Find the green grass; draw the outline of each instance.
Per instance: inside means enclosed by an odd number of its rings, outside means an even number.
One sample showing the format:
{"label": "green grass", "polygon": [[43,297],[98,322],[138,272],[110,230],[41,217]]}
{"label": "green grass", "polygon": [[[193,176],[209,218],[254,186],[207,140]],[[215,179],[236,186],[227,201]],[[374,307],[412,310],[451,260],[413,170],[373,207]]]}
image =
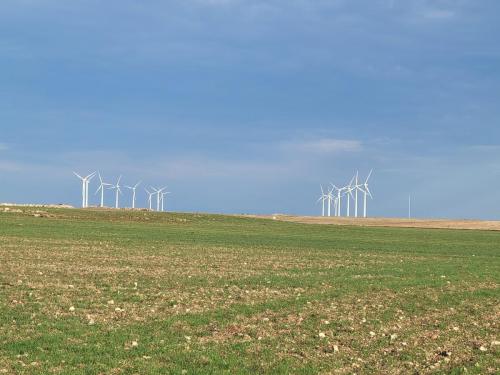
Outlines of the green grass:
{"label": "green grass", "polygon": [[299,374],[333,373],[384,374],[430,373],[475,374],[495,373],[499,370],[500,272],[500,236],[499,232],[355,227],[295,224],[269,220],[210,215],[163,214],[141,212],[57,209],[46,209],[35,218],[36,208],[23,208],[23,213],[0,212],[0,373],[123,374],[133,373],[242,374],[268,373]]}

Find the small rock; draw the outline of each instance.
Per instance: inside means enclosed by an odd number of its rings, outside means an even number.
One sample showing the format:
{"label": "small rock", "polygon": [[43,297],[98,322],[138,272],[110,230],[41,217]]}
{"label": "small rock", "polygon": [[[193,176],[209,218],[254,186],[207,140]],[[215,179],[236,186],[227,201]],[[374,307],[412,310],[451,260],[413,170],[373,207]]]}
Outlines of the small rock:
{"label": "small rock", "polygon": [[492,346],[496,346],[500,345],[500,341],[497,341],[495,340],[491,342],[491,344]]}
{"label": "small rock", "polygon": [[371,331],[369,333],[371,337],[373,337],[377,334],[375,332]]}
{"label": "small rock", "polygon": [[485,352],[488,350],[485,346],[480,346],[479,349],[480,351]]}
{"label": "small rock", "polygon": [[322,338],[321,339],[326,337],[326,334],[322,332],[320,332],[318,336],[320,337],[318,338]]}
{"label": "small rock", "polygon": [[72,305],[69,309],[70,312],[74,312],[75,311],[75,307],[73,306]]}
{"label": "small rock", "polygon": [[114,300],[110,300],[107,302],[109,305],[113,305],[114,304]]}
{"label": "small rock", "polygon": [[132,347],[138,347],[138,345],[139,345],[137,341],[132,341],[131,346]]}
{"label": "small rock", "polygon": [[333,346],[334,352],[339,352],[339,347],[336,345]]}
{"label": "small rock", "polygon": [[397,334],[391,334],[390,336],[390,340],[393,341],[398,337]]}

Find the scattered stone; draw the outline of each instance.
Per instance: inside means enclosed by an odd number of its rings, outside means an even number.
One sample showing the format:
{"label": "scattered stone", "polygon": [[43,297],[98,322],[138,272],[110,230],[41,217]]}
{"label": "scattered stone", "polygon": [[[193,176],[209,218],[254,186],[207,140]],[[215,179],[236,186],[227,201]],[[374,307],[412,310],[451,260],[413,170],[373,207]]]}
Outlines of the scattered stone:
{"label": "scattered stone", "polygon": [[391,334],[390,336],[390,340],[393,341],[398,337],[397,334]]}
{"label": "scattered stone", "polygon": [[322,332],[320,332],[318,336],[322,339],[326,337],[326,334]]}
{"label": "scattered stone", "polygon": [[138,347],[138,345],[139,345],[137,341],[132,341],[131,346],[132,347]]}
{"label": "scattered stone", "polygon": [[114,300],[110,300],[107,302],[109,305],[113,305],[114,304]]}
{"label": "scattered stone", "polygon": [[480,346],[479,349],[480,351],[485,352],[488,350],[485,346]]}
{"label": "scattered stone", "polygon": [[377,334],[375,332],[371,331],[369,333],[371,337],[373,337]]}
{"label": "scattered stone", "polygon": [[440,351],[438,354],[443,357],[449,357],[451,354],[451,352],[444,350],[445,351]]}
{"label": "scattered stone", "polygon": [[491,342],[491,344],[492,346],[496,346],[500,345],[500,341],[497,341],[495,340]]}
{"label": "scattered stone", "polygon": [[333,346],[334,352],[339,352],[339,348],[338,345],[335,345]]}
{"label": "scattered stone", "polygon": [[74,312],[75,311],[75,307],[73,306],[72,305],[69,309],[70,312]]}

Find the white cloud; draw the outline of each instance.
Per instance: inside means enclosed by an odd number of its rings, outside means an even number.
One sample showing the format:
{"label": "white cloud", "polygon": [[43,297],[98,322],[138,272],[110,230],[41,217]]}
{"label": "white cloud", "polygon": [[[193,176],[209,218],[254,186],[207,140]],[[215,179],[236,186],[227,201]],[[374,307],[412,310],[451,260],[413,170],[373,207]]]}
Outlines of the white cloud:
{"label": "white cloud", "polygon": [[350,140],[327,138],[320,139],[300,142],[290,142],[285,144],[285,148],[297,151],[318,154],[331,154],[359,152],[363,150],[363,143],[357,140]]}

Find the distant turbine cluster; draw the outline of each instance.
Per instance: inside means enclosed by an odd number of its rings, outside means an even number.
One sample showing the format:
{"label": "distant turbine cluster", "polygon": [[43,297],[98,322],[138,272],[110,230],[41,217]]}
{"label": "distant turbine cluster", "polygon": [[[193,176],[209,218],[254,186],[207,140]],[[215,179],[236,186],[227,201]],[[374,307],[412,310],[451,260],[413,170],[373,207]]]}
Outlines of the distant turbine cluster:
{"label": "distant turbine cluster", "polygon": [[[343,187],[338,187],[331,182],[327,190],[324,189],[322,185],[320,185],[321,195],[317,202],[317,203],[321,202],[322,206],[322,216],[331,216],[331,208],[334,207],[334,216],[338,217],[343,216],[342,211],[342,202],[344,198],[346,201],[346,207],[345,216],[350,217],[351,215],[351,201],[354,201],[354,217],[358,217],[358,192],[363,194],[363,217],[367,218],[367,201],[368,195],[372,200],[373,198],[369,188],[368,183],[372,173],[372,169],[363,184],[359,183],[359,175],[358,171],[347,185]],[[325,210],[325,205],[326,207],[326,213]]]}
{"label": "distant turbine cluster", "polygon": [[[84,177],[75,172],[73,172],[82,182],[82,208],[86,208],[89,207],[89,185],[91,180],[97,175],[99,178],[100,184],[95,193],[96,194],[100,193],[100,207],[105,207],[104,203],[105,195],[105,190],[115,190],[115,197],[114,208],[120,208],[120,195],[123,195],[120,183],[122,178],[121,174],[115,184],[104,182],[100,172],[94,172]],[[165,191],[166,187],[158,188],[151,187],[151,191],[147,189],[144,189],[148,196],[149,210],[153,210],[152,203],[153,198],[156,194],[156,211],[164,211],[166,204],[165,202],[167,194],[171,192]],[[125,185],[124,187],[131,190],[132,193],[131,198],[131,208],[136,208],[136,197],[137,193],[136,191],[138,187],[143,181],[139,181],[135,185],[131,186]]]}

